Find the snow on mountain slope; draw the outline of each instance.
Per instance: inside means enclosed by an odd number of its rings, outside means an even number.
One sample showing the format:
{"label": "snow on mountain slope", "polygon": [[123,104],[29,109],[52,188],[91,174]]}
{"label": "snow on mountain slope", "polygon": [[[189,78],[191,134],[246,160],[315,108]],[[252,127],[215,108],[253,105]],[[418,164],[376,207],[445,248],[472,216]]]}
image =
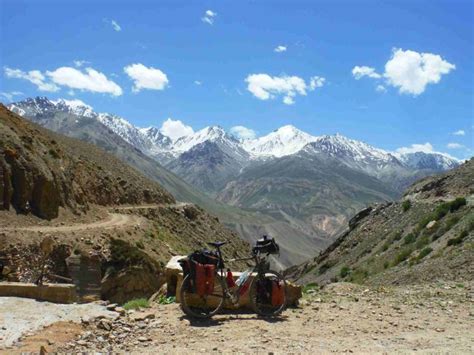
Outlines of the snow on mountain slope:
{"label": "snow on mountain slope", "polygon": [[297,128],[291,125],[286,125],[276,130],[265,136],[252,140],[244,140],[242,143],[243,148],[252,155],[256,157],[280,157],[293,154],[299,151],[307,144],[316,140],[317,138],[297,129]]}
{"label": "snow on mountain slope", "polygon": [[414,152],[410,153],[394,153],[395,156],[406,166],[413,169],[443,171],[452,169],[460,165],[460,161],[455,158],[443,153],[435,152]]}

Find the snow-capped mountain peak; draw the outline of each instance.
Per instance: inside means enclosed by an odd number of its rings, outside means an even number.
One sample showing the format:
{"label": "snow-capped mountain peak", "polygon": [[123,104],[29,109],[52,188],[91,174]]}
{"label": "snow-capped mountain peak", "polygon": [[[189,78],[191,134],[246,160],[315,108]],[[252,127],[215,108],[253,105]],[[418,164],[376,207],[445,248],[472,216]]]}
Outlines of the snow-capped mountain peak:
{"label": "snow-capped mountain peak", "polygon": [[280,157],[293,154],[299,151],[307,144],[317,139],[317,138],[302,131],[291,125],[285,125],[265,136],[252,140],[247,140],[243,142],[243,148],[252,155],[258,157],[272,157],[270,156]]}
{"label": "snow-capped mountain peak", "polygon": [[456,167],[460,164],[459,160],[444,153],[436,152],[427,152],[419,151],[417,152],[397,153],[393,153],[404,165],[414,169],[420,169],[437,170],[442,171],[451,169]]}
{"label": "snow-capped mountain peak", "polygon": [[69,112],[75,114],[79,116],[91,117],[95,117],[96,114],[91,106],[86,104],[82,101],[78,99],[71,100],[63,99],[49,101],[54,104],[60,110]]}
{"label": "snow-capped mountain peak", "polygon": [[210,126],[202,129],[190,135],[179,138],[174,142],[173,147],[173,151],[178,153],[187,151],[197,145],[207,141],[216,142],[218,141],[223,142],[227,142],[234,145],[238,145],[239,143],[236,139],[225,131],[222,127],[218,126]]}

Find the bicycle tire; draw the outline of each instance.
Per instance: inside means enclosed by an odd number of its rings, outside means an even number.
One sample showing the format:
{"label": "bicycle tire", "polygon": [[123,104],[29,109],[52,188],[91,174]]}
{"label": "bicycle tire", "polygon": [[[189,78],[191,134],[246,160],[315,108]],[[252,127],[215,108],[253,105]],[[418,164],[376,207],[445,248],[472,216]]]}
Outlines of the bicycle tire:
{"label": "bicycle tire", "polygon": [[[187,275],[183,280],[180,291],[180,305],[183,312],[187,315],[193,318],[199,318],[203,319],[210,318],[219,312],[223,306],[225,301],[224,291],[225,289],[223,280],[220,276],[216,275],[215,280],[214,292],[210,295],[204,296],[198,296],[197,294],[187,291],[190,289],[191,275]],[[203,307],[189,304],[190,298],[193,298],[195,302],[199,301],[203,301]],[[212,297],[217,298],[217,304],[214,308],[208,300],[207,297]],[[215,286],[219,286],[217,291]],[[209,303],[209,307],[205,306]],[[201,300],[197,299],[201,297]]]}
{"label": "bicycle tire", "polygon": [[[258,275],[253,279],[249,294],[251,306],[256,313],[261,316],[266,317],[275,317],[281,314],[286,308],[288,297],[287,291],[288,293],[287,283],[285,279],[281,274],[277,272],[272,270],[268,270],[263,277],[260,275]],[[274,306],[259,301],[259,297],[258,290],[259,281],[262,281],[264,279],[274,281],[282,282],[284,289],[283,296],[284,294],[284,299],[282,304],[278,306]]]}

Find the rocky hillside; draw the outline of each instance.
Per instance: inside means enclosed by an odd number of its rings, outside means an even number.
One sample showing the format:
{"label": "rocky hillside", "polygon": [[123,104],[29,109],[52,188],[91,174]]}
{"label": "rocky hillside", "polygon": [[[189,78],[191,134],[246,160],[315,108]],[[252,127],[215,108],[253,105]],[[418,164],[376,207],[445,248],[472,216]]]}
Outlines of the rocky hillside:
{"label": "rocky hillside", "polygon": [[333,244],[313,259],[296,267],[290,268],[286,273],[293,279],[305,284],[314,282],[323,283],[340,280],[364,283],[387,284],[405,284],[441,280],[472,280],[474,273],[474,158],[457,168],[444,174],[423,179],[408,188],[402,199],[397,202],[376,205],[362,211],[350,221],[348,230],[341,234]]}
{"label": "rocky hillside", "polygon": [[58,217],[59,207],[65,207],[77,212],[86,211],[90,204],[104,205],[157,203],[172,203],[175,199],[157,184],[149,180],[133,169],[94,146],[58,135],[31,124],[1,105],[0,110],[0,194],[0,208],[8,210],[11,206],[21,213],[32,213],[40,218],[51,219]]}

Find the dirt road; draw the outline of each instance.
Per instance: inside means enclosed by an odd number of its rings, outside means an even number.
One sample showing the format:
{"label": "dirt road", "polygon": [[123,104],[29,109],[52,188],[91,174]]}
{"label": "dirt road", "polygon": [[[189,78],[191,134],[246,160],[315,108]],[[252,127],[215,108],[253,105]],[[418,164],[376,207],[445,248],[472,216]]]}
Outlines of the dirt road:
{"label": "dirt road", "polygon": [[259,353],[265,354],[350,352],[357,353],[403,353],[415,351],[425,353],[474,353],[474,316],[473,301],[474,285],[446,283],[431,285],[374,289],[350,284],[342,283],[328,286],[325,290],[307,293],[298,308],[287,310],[281,318],[274,320],[262,319],[251,313],[236,313],[219,315],[209,321],[194,321],[185,317],[177,304],[165,305],[154,305],[151,309],[126,315],[104,327],[103,321],[86,324],[79,338],[65,344],[55,340],[54,334],[48,335],[55,344],[51,346],[45,345],[48,350],[57,350],[69,352],[94,351],[124,351],[138,353]]}

